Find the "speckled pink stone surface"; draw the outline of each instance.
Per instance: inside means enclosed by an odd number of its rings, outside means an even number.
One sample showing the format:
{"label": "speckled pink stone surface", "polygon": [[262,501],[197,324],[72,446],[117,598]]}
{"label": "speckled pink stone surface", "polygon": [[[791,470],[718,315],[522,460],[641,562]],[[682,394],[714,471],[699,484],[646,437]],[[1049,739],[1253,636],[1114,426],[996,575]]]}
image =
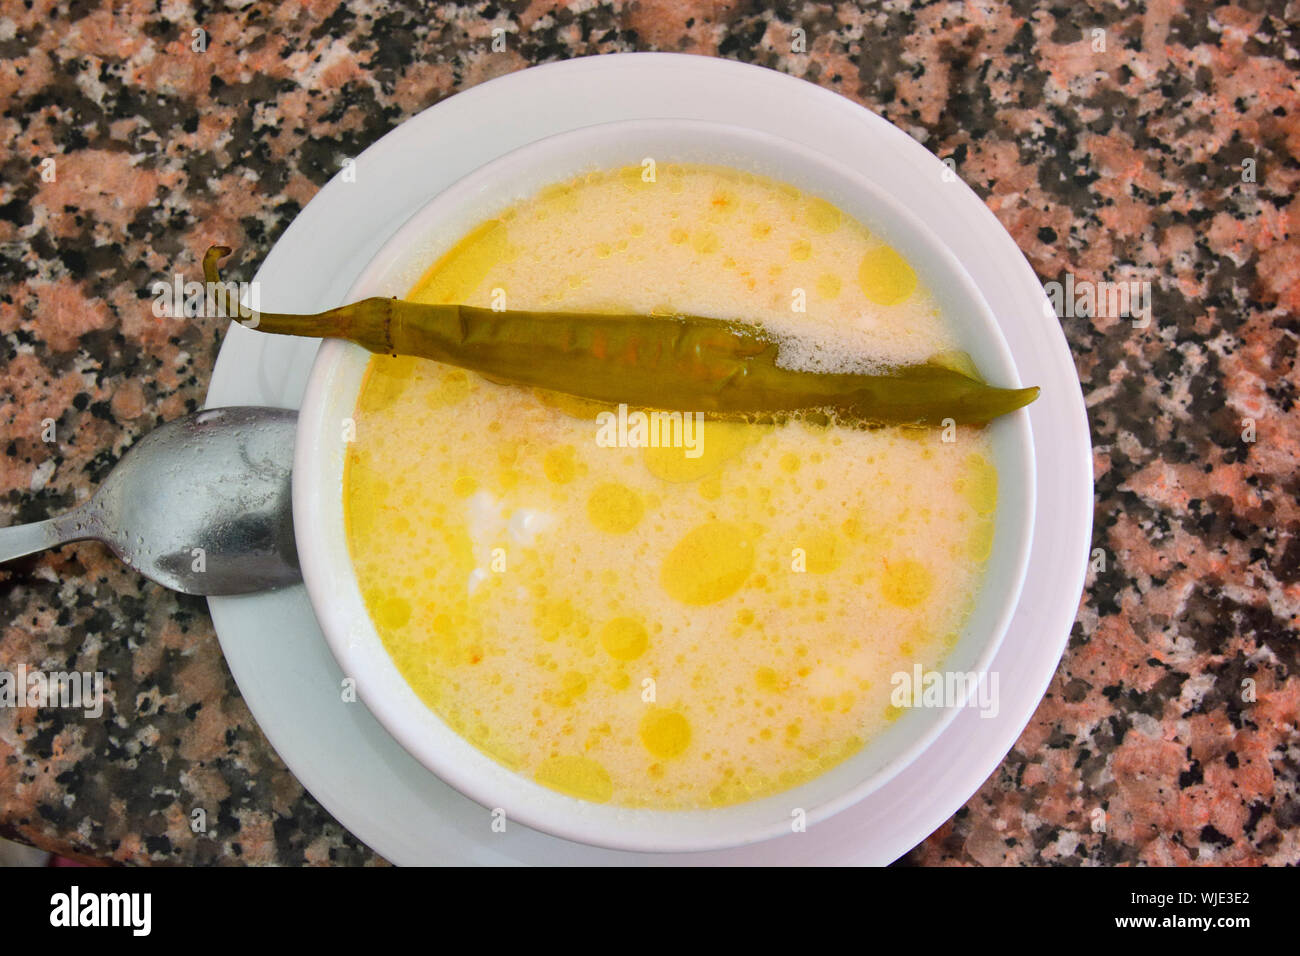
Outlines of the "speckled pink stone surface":
{"label": "speckled pink stone surface", "polygon": [[[1094,5],[701,3],[646,0],[593,5],[292,2],[196,12],[189,4],[7,4],[0,13],[0,95],[4,175],[0,179],[1,521],[35,521],[81,501],[140,434],[201,404],[223,330],[218,320],[175,321],[152,316],[150,284],[177,271],[197,276],[198,256],[214,240],[239,246],[249,271],[338,165],[423,108],[490,77],[564,57],[637,50],[677,51],[745,60],[801,77],[877,111],[953,164],[1016,239],[1043,281],[1149,281],[1154,319],[1145,329],[1118,318],[1063,317],[1090,410],[1097,489],[1095,544],[1104,567],[1091,574],[1069,647],[1046,697],[1011,753],[964,809],[904,859],[918,864],[1300,864],[1298,612],[1300,608],[1300,451],[1296,357],[1300,318],[1300,86],[1295,3]],[[147,584],[94,544],[78,544],[0,568],[0,668],[104,671],[109,695],[100,719],[63,709],[0,708],[0,833],[67,854],[123,862],[361,863],[378,859],[305,794],[255,726],[224,664],[204,603]],[[491,52],[492,28],[505,28],[508,51]],[[204,835],[188,826],[195,807],[209,816]],[[207,51],[191,49],[197,27],[207,31]]]}

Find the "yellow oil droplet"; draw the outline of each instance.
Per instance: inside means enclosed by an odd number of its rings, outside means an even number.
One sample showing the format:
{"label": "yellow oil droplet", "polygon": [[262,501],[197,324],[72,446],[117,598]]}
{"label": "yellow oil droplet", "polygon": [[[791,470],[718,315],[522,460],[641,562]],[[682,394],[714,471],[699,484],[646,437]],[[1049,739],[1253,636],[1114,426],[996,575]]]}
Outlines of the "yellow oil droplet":
{"label": "yellow oil droplet", "polygon": [[699,493],[704,500],[716,501],[722,496],[722,483],[720,474],[713,474],[700,480],[697,486]]}
{"label": "yellow oil droplet", "polygon": [[540,637],[546,641],[555,641],[563,634],[574,628],[577,620],[577,614],[572,604],[568,599],[545,603],[540,608],[536,616],[536,622]]}
{"label": "yellow oil droplet", "polygon": [[669,239],[673,244],[680,245],[686,242],[688,238],[688,233],[680,227],[676,227],[671,230],[669,234]]}
{"label": "yellow oil droplet", "polygon": [[464,302],[486,277],[494,265],[506,258],[508,251],[508,229],[500,220],[492,219],[475,228],[433,265],[416,284],[407,297],[414,301],[438,304]]}
{"label": "yellow oil droplet", "polygon": [[619,617],[608,622],[601,631],[600,640],[602,646],[610,656],[618,660],[627,661],[636,659],[646,651],[649,641],[648,633],[644,625],[635,617]]}
{"label": "yellow oil droplet", "polygon": [[587,504],[587,513],[593,525],[600,530],[613,534],[621,534],[629,532],[639,524],[644,514],[644,502],[636,491],[620,483],[608,482],[599,485],[592,491]]}
{"label": "yellow oil droplet", "polygon": [[836,569],[842,562],[844,548],[837,536],[829,530],[816,530],[801,537],[805,541],[806,567],[810,573],[828,573]]}
{"label": "yellow oil droplet", "polygon": [[518,461],[519,454],[525,445],[525,441],[518,439],[501,440],[497,446],[497,455],[499,463],[504,466],[513,465]]}
{"label": "yellow oil droplet", "polygon": [[677,711],[655,708],[645,715],[640,726],[640,738],[645,748],[654,756],[661,759],[671,758],[679,755],[685,751],[689,745],[691,737],[690,725],[686,718]]}
{"label": "yellow oil droplet", "polygon": [[461,475],[453,482],[453,494],[460,498],[466,498],[473,494],[478,488],[478,482],[473,476],[467,475]]}
{"label": "yellow oil droplet", "polygon": [[629,235],[635,238],[644,235],[645,231],[645,225],[639,222],[635,222],[629,225]]}
{"label": "yellow oil droplet", "polygon": [[372,610],[376,623],[383,629],[397,629],[405,626],[410,619],[412,610],[409,602],[404,598],[397,596],[390,596],[371,604]]}
{"label": "yellow oil droplet", "polygon": [[586,677],[578,671],[568,671],[563,674],[557,686],[549,688],[543,692],[543,699],[554,706],[563,707],[571,706],[575,702],[586,692],[588,685]]}
{"label": "yellow oil droplet", "polygon": [[691,245],[695,252],[702,255],[712,254],[720,248],[720,241],[716,233],[709,230],[699,230],[691,238]]}
{"label": "yellow oil droplet", "polygon": [[595,247],[595,253],[598,259],[608,259],[612,254],[613,250],[612,246],[607,243],[602,242],[597,244]]}
{"label": "yellow oil droplet", "polygon": [[709,521],[688,532],[669,553],[662,568],[661,581],[671,596],[688,605],[706,605],[721,601],[740,589],[753,569],[755,557],[753,544],[741,527],[725,521]]}
{"label": "yellow oil droplet", "polygon": [[437,409],[457,404],[469,396],[473,387],[469,373],[461,369],[442,369],[435,384],[425,390],[426,405],[430,408]]}
{"label": "yellow oil droplet", "polygon": [[827,201],[818,197],[811,197],[805,208],[805,219],[816,234],[826,234],[834,231],[839,228],[843,218],[841,211],[835,206]]}
{"label": "yellow oil droplet", "polygon": [[991,517],[981,517],[973,527],[968,541],[967,552],[970,558],[977,561],[986,561],[991,555],[995,526]]}
{"label": "yellow oil droplet", "polygon": [[705,421],[696,430],[696,449],[700,454],[691,458],[693,451],[683,440],[681,447],[666,446],[643,448],[643,457],[648,469],[657,477],[670,482],[690,482],[720,471],[725,463],[740,454],[746,446],[760,435],[759,427],[737,422]]}
{"label": "yellow oil droplet", "polygon": [[768,238],[772,231],[772,225],[767,222],[755,222],[751,228],[750,233],[754,239],[761,240]]}
{"label": "yellow oil droplet", "polygon": [[772,667],[759,667],[755,673],[755,682],[760,690],[771,693],[778,693],[787,689],[788,684]]}
{"label": "yellow oil droplet", "polygon": [[600,803],[608,802],[613,796],[613,785],[609,774],[602,764],[592,759],[579,756],[559,756],[549,758],[540,765],[534,775],[535,780],[543,785],[574,797]]}
{"label": "yellow oil droplet", "polygon": [[788,473],[793,474],[799,470],[801,463],[798,455],[792,452],[785,452],[780,459],[780,465],[782,469]]}
{"label": "yellow oil droplet", "polygon": [[740,780],[730,779],[720,783],[709,791],[709,803],[715,807],[723,807],[742,802],[751,796]]}
{"label": "yellow oil droplet", "polygon": [[484,727],[482,732],[474,736],[471,741],[486,753],[512,770],[519,770],[523,762],[522,756],[518,751],[501,741],[493,739]]}
{"label": "yellow oil droplet", "polygon": [[962,491],[966,502],[980,515],[992,514],[996,509],[998,493],[998,474],[995,466],[984,456],[978,453],[970,453],[963,462],[964,470]]}
{"label": "yellow oil droplet", "polygon": [[475,567],[473,545],[466,527],[462,523],[454,526],[443,526],[437,529],[440,534],[445,558],[442,570],[449,574],[463,578]]}
{"label": "yellow oil droplet", "polygon": [[362,414],[376,412],[387,408],[398,400],[412,379],[415,369],[421,360],[408,356],[383,356],[375,355],[369,363],[358,400],[357,411]]}
{"label": "yellow oil droplet", "polygon": [[922,603],[929,595],[933,587],[933,574],[924,564],[912,559],[900,559],[888,563],[881,585],[883,595],[888,602],[900,607],[914,607]]}
{"label": "yellow oil droplet", "polygon": [[837,275],[830,273],[824,273],[817,278],[815,289],[820,298],[827,300],[833,300],[839,297],[842,287],[841,279]]}
{"label": "yellow oil droplet", "polygon": [[805,261],[809,259],[811,255],[812,247],[810,242],[806,240],[798,240],[792,244],[790,254],[791,259],[795,261]]}
{"label": "yellow oil droplet", "polygon": [[568,212],[577,209],[577,191],[572,183],[565,182],[551,185],[541,190],[537,195],[538,205],[560,211]]}
{"label": "yellow oil droplet", "polygon": [[617,170],[616,176],[621,184],[629,188],[634,188],[650,184],[645,182],[643,175],[644,171],[642,166],[638,165],[628,165]]}
{"label": "yellow oil droplet", "polygon": [[558,484],[566,484],[574,479],[576,472],[575,449],[570,445],[551,447],[545,454],[543,460],[543,472],[551,482]]}
{"label": "yellow oil droplet", "polygon": [[864,254],[859,270],[859,280],[863,293],[872,301],[882,305],[895,305],[909,298],[917,287],[917,277],[910,265],[892,247],[881,245]]}

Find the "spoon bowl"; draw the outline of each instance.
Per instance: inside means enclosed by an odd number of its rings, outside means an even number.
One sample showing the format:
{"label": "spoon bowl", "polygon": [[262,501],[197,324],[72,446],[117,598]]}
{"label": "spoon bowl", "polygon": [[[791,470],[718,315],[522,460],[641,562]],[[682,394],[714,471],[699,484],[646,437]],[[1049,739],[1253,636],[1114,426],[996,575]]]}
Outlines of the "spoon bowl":
{"label": "spoon bowl", "polygon": [[129,566],[163,586],[186,594],[227,595],[260,591],[298,582],[300,575],[292,525],[291,476],[297,414],[290,410],[256,407],[225,407],[201,411],[158,427],[131,447],[89,500],[68,513],[42,522],[0,529],[0,561],[6,561],[72,541],[91,539],[102,541]]}

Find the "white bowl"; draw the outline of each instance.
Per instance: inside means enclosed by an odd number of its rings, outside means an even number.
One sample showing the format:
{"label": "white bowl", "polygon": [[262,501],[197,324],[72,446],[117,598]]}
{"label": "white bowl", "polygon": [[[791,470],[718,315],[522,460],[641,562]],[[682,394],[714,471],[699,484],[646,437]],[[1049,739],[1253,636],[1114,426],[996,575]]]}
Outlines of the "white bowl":
{"label": "white bowl", "polygon": [[[419,699],[388,656],[365,607],[349,557],[343,514],[344,421],[352,417],[369,353],[355,344],[327,339],[317,355],[300,412],[293,485],[295,531],[307,591],[326,638],[345,675],[355,680],[359,697],[400,744],[439,777],[490,810],[504,810],[506,818],[572,840],[610,848],[647,851],[707,850],[742,845],[790,832],[793,819],[812,825],[861,799],[903,769],[935,739],[962,706],[910,709],[850,759],[793,790],[734,806],[690,811],[634,810],[571,798],[506,769],[451,729]],[[701,121],[663,119],[600,124],[546,138],[501,157],[455,183],[408,220],[372,260],[349,292],[348,301],[373,295],[403,296],[431,263],[476,224],[544,187],[587,171],[641,163],[642,159],[727,165],[784,181],[823,197],[882,236],[910,262],[957,330],[959,341],[989,381],[1011,388],[1021,384],[995,319],[970,277],[940,241],[901,205],[850,168],[795,143],[754,130]],[[989,425],[999,480],[999,500],[992,551],[977,600],[956,647],[941,666],[946,671],[984,673],[996,651],[1018,600],[1027,562],[1035,503],[1033,453],[1027,413],[1022,410]]]}

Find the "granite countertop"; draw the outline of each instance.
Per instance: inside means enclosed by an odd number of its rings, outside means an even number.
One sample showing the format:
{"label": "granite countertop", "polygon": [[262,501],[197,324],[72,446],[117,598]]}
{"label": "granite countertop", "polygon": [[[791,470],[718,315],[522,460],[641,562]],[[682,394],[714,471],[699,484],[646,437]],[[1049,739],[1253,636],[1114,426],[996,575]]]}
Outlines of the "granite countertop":
{"label": "granite countertop", "polygon": [[[491,77],[560,58],[635,50],[676,51],[744,60],[801,77],[877,111],[954,165],[1017,240],[1043,282],[1149,282],[1152,321],[1142,329],[1125,317],[1062,317],[1090,410],[1096,484],[1095,561],[1067,650],[1045,699],[1012,751],[966,806],[904,860],[924,864],[1300,863],[1300,659],[1300,424],[1296,407],[1300,282],[1300,68],[1296,3],[1063,5],[958,3],[850,5],[652,0],[556,6],[541,2],[422,5],[326,2],[206,7],[198,24],[191,4],[70,5],[64,13],[9,3],[0,17],[0,101],[6,150],[0,192],[1,523],[36,521],[80,502],[142,433],[201,405],[223,332],[219,319],[180,323],[153,317],[149,287],[159,276],[196,273],[200,253],[218,233],[257,262],[338,165],[426,106]],[[103,671],[108,682],[104,714],[96,720],[74,710],[0,707],[0,834],[70,855],[119,862],[367,863],[378,860],[302,790],[253,722],[224,663],[204,601],[167,592],[127,570],[97,544],[79,544],[0,567],[0,669]],[[211,807],[207,835],[190,830],[193,806]],[[492,28],[506,29],[508,51],[490,51]],[[207,51],[192,51],[193,28],[207,30]],[[806,52],[791,51],[795,28],[804,30]]]}

